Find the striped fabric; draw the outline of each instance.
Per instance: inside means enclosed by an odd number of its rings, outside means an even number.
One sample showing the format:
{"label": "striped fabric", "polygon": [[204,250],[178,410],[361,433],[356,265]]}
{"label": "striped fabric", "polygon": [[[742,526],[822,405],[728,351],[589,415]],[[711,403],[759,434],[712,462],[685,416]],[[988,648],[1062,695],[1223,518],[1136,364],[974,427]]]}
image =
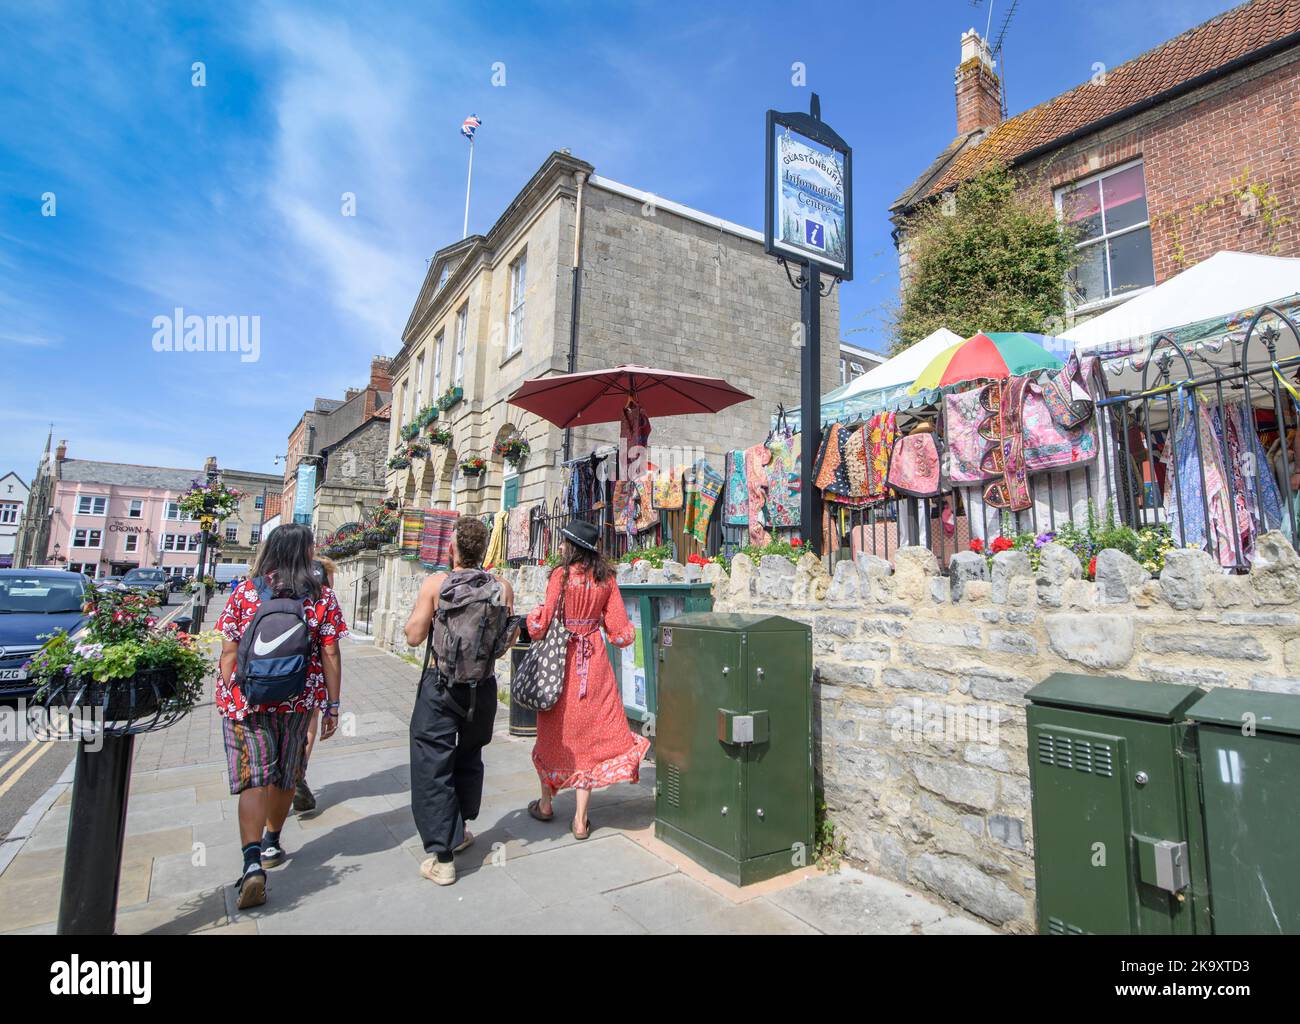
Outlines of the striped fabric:
{"label": "striped fabric", "polygon": [[222,716],[223,741],[226,755],[230,790],[233,796],[249,788],[273,786],[283,790],[294,790],[304,770],[306,742],[312,712],[252,712],[239,721]]}
{"label": "striped fabric", "polygon": [[460,513],[450,510],[429,510],[423,513],[423,525],[419,549],[419,560],[426,568],[437,569],[449,569],[451,564],[450,549],[455,523]]}
{"label": "striped fabric", "polygon": [[416,560],[419,556],[420,544],[424,523],[424,510],[416,508],[407,508],[402,511],[402,521],[401,558],[408,560]]}

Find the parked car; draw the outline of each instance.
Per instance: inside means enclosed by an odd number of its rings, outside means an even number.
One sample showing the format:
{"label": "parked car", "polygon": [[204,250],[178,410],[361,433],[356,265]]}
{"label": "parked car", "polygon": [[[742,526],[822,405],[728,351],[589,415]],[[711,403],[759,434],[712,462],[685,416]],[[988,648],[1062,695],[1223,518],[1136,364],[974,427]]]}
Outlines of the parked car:
{"label": "parked car", "polygon": [[30,697],[37,688],[28,682],[26,664],[43,643],[43,637],[60,629],[74,636],[85,626],[87,618],[83,610],[87,580],[82,574],[62,570],[40,569],[0,569],[0,698]]}
{"label": "parked car", "polygon": [[113,575],[96,578],[92,581],[98,589],[118,589],[123,579],[121,575]]}
{"label": "parked car", "polygon": [[168,605],[170,590],[164,570],[157,568],[135,568],[127,572],[120,585],[120,589],[145,594],[151,594],[157,597],[161,605]]}

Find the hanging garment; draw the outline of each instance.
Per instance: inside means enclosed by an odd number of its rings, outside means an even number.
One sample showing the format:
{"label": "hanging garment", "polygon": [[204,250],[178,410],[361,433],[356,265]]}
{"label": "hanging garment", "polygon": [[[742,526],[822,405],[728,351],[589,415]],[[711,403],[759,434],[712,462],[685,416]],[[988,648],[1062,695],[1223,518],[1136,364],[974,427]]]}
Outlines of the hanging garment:
{"label": "hanging garment", "polygon": [[651,430],[651,423],[639,404],[633,399],[629,399],[622,412],[620,427],[620,437],[626,462],[626,475],[634,479],[638,477],[648,469],[649,455],[648,441]]}
{"label": "hanging garment", "polygon": [[1071,352],[1063,369],[1048,378],[1048,382],[1042,389],[1042,396],[1048,412],[1054,423],[1067,430],[1077,428],[1092,417],[1094,404],[1091,396],[1087,390],[1078,355]]}
{"label": "hanging garment", "polygon": [[983,388],[978,387],[961,393],[945,395],[945,485],[950,487],[984,483],[987,478],[980,466],[989,443],[981,436],[979,429],[985,417],[981,402]]}
{"label": "hanging garment", "polygon": [[1254,472],[1247,475],[1251,493],[1251,508],[1257,535],[1272,529],[1283,529],[1286,520],[1281,494],[1276,480],[1270,469],[1270,463],[1254,422],[1255,417],[1242,401],[1230,406],[1243,451],[1253,456],[1253,460],[1244,455],[1245,464],[1254,466]]}
{"label": "hanging garment", "polygon": [[990,507],[1019,512],[1031,506],[1024,455],[1024,441],[1022,414],[1029,377],[1013,377],[1004,382],[994,381],[983,389],[981,401],[987,416],[980,428],[980,433],[990,445],[981,464],[981,469],[996,479],[985,488],[984,499]]}
{"label": "hanging garment", "polygon": [[898,436],[896,414],[891,412],[874,415],[867,428],[865,454],[867,465],[867,497],[877,501],[891,496],[888,484],[888,470],[894,442]]}
{"label": "hanging garment", "polygon": [[749,543],[754,546],[764,546],[769,543],[770,537],[764,525],[768,480],[767,466],[771,458],[771,453],[766,446],[759,444],[745,450],[745,475],[748,497],[748,529]]}
{"label": "hanging garment", "polygon": [[658,473],[654,478],[653,491],[653,508],[661,510],[676,510],[684,508],[684,493],[682,480],[683,472],[683,467],[672,467],[666,471]]}
{"label": "hanging garment", "polygon": [[402,525],[401,557],[406,560],[417,560],[419,556],[421,538],[423,530],[425,513],[423,509],[415,508],[403,508],[401,521]]}
{"label": "hanging garment", "polygon": [[723,486],[723,479],[706,461],[702,460],[696,467],[694,482],[695,486],[692,492],[687,513],[688,531],[701,545],[706,542],[708,528],[712,513]]}
{"label": "hanging garment", "polygon": [[506,549],[506,558],[510,561],[527,558],[530,553],[530,506],[515,505],[508,514]]}
{"label": "hanging garment", "polygon": [[800,516],[800,482],[801,460],[799,450],[800,436],[787,429],[777,429],[767,446],[769,450],[767,501],[765,506],[769,525],[774,528],[798,528]]}
{"label": "hanging garment", "polygon": [[937,496],[940,491],[940,461],[936,439],[933,433],[925,432],[900,437],[895,440],[892,454],[888,462],[888,485],[898,491],[911,496],[924,498]]}
{"label": "hanging garment", "polygon": [[814,474],[814,485],[825,492],[833,486],[840,464],[841,436],[845,427],[837,422],[832,424],[824,431]]}
{"label": "hanging garment", "polygon": [[615,528],[624,532],[630,541],[635,536],[638,511],[637,487],[635,482],[630,480],[619,480],[614,483],[613,507]]}
{"label": "hanging garment", "polygon": [[749,501],[745,467],[745,450],[737,449],[727,453],[725,463],[727,481],[723,511],[723,522],[728,525],[746,525],[749,520]]}
{"label": "hanging garment", "polygon": [[484,569],[492,569],[505,560],[505,546],[506,526],[509,516],[508,512],[502,511],[494,514],[492,527],[483,560]]}
{"label": "hanging garment", "polygon": [[448,510],[429,510],[424,513],[423,527],[420,542],[419,559],[426,568],[437,569],[449,569],[451,565],[451,545],[456,520],[460,514],[456,511]]}
{"label": "hanging garment", "polygon": [[[1171,526],[1171,536],[1176,546],[1193,545],[1206,548],[1224,566],[1235,564],[1236,553],[1228,524],[1226,490],[1221,462],[1214,450],[1213,428],[1203,406],[1194,396],[1180,391],[1177,409],[1177,425],[1171,433],[1173,443],[1166,445],[1165,455],[1177,477],[1177,486],[1166,489],[1166,514]],[[1203,442],[1198,451],[1198,422]]]}
{"label": "hanging garment", "polygon": [[639,479],[635,481],[637,506],[634,528],[638,534],[657,527],[660,521],[659,515],[654,506],[653,499],[654,482],[652,474],[647,473]]}

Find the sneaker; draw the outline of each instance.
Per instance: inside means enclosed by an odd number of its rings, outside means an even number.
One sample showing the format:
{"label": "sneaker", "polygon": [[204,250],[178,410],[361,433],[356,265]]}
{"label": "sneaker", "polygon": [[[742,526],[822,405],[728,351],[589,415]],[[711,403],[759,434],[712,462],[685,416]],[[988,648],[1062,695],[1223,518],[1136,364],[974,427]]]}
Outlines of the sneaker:
{"label": "sneaker", "polygon": [[292,803],[293,810],[300,813],[313,811],[316,807],[316,798],[304,779],[297,784]]}
{"label": "sneaker", "polygon": [[283,862],[286,855],[281,843],[271,841],[264,836],[261,854],[261,863],[264,868],[276,867]]}
{"label": "sneaker", "polygon": [[421,865],[420,872],[423,877],[439,885],[446,886],[454,884],[456,880],[456,869],[453,861],[440,862],[435,858],[428,858]]}
{"label": "sneaker", "polygon": [[243,910],[263,905],[266,901],[266,873],[259,865],[249,865],[238,883],[238,892],[237,905],[238,909]]}
{"label": "sneaker", "polygon": [[453,853],[461,853],[473,844],[475,840],[475,835],[465,828],[463,841],[453,849]]}

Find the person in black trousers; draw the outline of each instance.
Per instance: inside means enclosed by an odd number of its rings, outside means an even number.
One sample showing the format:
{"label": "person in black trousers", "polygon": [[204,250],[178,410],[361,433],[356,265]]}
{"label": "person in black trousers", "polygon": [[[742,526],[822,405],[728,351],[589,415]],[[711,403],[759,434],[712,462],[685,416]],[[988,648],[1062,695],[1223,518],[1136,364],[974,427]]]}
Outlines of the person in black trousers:
{"label": "person in black trousers", "polygon": [[[467,685],[440,686],[436,664],[432,664],[422,673],[410,727],[410,763],[412,812],[428,857],[421,865],[421,876],[440,885],[452,885],[456,879],[454,855],[472,845],[474,837],[465,824],[477,817],[481,803],[484,774],[481,748],[490,741],[497,705],[496,678],[491,674],[466,694],[448,692],[472,689]],[[477,517],[464,516],[457,520],[451,545],[452,572],[434,573],[424,581],[404,631],[407,643],[414,648],[428,641],[445,582],[451,577],[463,578],[463,570],[480,570],[489,531]],[[505,580],[497,580],[497,599],[513,616],[513,590]],[[511,624],[505,647],[514,642],[519,625]],[[453,708],[468,711],[464,704],[473,701],[472,719]]]}

